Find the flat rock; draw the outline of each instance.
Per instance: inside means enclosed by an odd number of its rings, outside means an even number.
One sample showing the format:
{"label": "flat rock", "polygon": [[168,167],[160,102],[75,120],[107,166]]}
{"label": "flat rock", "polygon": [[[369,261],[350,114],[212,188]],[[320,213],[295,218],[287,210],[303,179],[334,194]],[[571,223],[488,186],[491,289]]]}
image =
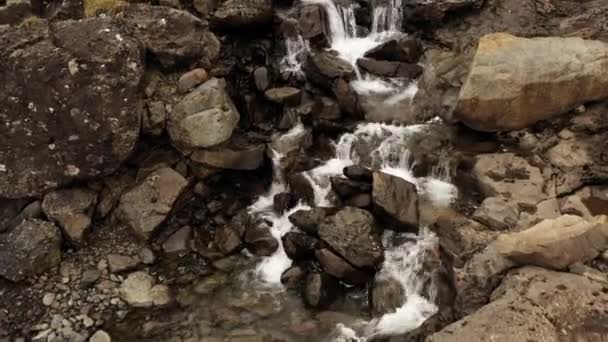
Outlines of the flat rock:
{"label": "flat rock", "polygon": [[608,44],[602,42],[570,37],[519,38],[505,33],[493,33],[481,38],[473,62],[470,73],[461,89],[455,111],[455,116],[474,129],[485,131],[503,131],[523,129],[541,120],[546,120],[569,111],[584,103],[598,100],[608,97]]}
{"label": "flat rock", "polygon": [[81,188],[75,188],[73,189],[64,189],[51,192],[46,195],[42,203],[42,208],[47,217],[54,221],[61,227],[65,237],[75,246],[82,246],[85,236],[91,224],[91,218],[97,199],[97,194],[89,189]]}
{"label": "flat rock", "polygon": [[192,153],[190,157],[192,160],[209,166],[221,169],[246,170],[254,170],[260,168],[263,164],[266,147],[262,144],[254,145],[240,147],[220,147],[208,149],[198,149]]}
{"label": "flat rock", "polygon": [[143,75],[143,57],[136,40],[125,34],[124,30],[109,19],[94,18],[78,21],[58,21],[49,26],[44,19],[32,25],[13,26],[0,31],[0,38],[3,48],[0,52],[0,79],[4,80],[0,85],[0,117],[4,123],[0,128],[1,143],[0,156],[0,197],[11,198],[38,196],[48,191],[68,184],[77,179],[82,180],[111,174],[130,156],[138,139],[143,106],[139,93],[140,81]]}
{"label": "flat rock", "polygon": [[110,254],[106,257],[108,264],[109,270],[113,273],[118,273],[132,270],[138,267],[141,262],[139,258],[130,256],[115,254]]}
{"label": "flat rock", "polygon": [[371,278],[368,274],[355,268],[346,261],[328,249],[322,248],[314,251],[314,255],[323,269],[326,273],[349,284],[364,284]]}
{"label": "flat rock", "polygon": [[145,239],[148,239],[159,225],[163,222],[172,209],[174,203],[187,185],[187,181],[182,175],[170,168],[164,167],[152,172],[141,182],[130,190],[123,194],[117,209],[119,218],[133,229],[136,234]]}
{"label": "flat rock", "polygon": [[268,24],[272,21],[273,9],[271,0],[225,0],[213,14],[213,21],[222,27],[237,28],[244,26],[256,26]]}
{"label": "flat rock", "polygon": [[185,251],[189,249],[189,245],[192,234],[192,228],[189,226],[184,226],[169,236],[169,238],[163,243],[162,248],[165,253],[173,253]]}
{"label": "flat rock", "polygon": [[400,229],[417,229],[419,220],[418,197],[416,190],[416,186],[399,177],[376,171],[373,175],[373,185],[372,200],[375,207],[376,208],[391,219],[396,223],[395,228]]}
{"label": "flat rock", "polygon": [[292,106],[297,106],[301,101],[301,97],[302,93],[300,89],[291,87],[281,87],[279,88],[272,88],[265,91],[266,98],[275,103],[284,104]]}
{"label": "flat rock", "polygon": [[0,276],[12,281],[17,282],[25,279],[30,276],[40,273],[59,264],[61,260],[61,245],[62,239],[60,230],[52,223],[36,219],[29,219],[22,222],[9,233],[0,236]]}

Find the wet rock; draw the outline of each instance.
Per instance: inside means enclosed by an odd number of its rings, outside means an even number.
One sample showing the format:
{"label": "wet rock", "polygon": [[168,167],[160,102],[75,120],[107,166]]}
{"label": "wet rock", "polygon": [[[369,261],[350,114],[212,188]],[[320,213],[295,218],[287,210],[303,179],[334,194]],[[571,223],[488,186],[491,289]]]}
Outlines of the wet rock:
{"label": "wet rock", "polygon": [[312,113],[313,117],[317,119],[328,120],[336,120],[341,117],[341,113],[340,108],[337,102],[331,98],[323,96],[319,96],[321,97],[316,98],[312,109]]}
{"label": "wet rock", "polygon": [[111,342],[112,340],[109,334],[106,332],[102,330],[98,330],[89,338],[89,342]]}
{"label": "wet rock", "polygon": [[422,54],[422,47],[420,43],[416,38],[404,35],[394,39],[392,39],[385,42],[366,52],[364,56],[371,59],[402,62],[407,63],[416,63],[420,58]]}
{"label": "wet rock", "polygon": [[294,194],[299,198],[305,203],[313,205],[315,197],[314,189],[311,184],[309,180],[304,172],[298,172],[288,176],[287,181],[290,190]]}
{"label": "wet rock", "polygon": [[271,22],[273,13],[272,2],[271,0],[227,0],[220,4],[220,5],[213,15],[213,21],[217,24],[223,27],[235,28],[239,28],[243,26],[255,26],[264,25]]}
{"label": "wet rock", "polygon": [[314,256],[315,250],[319,242],[318,239],[303,233],[295,232],[289,232],[282,236],[283,247],[288,257],[293,260],[303,260],[310,259]]}
{"label": "wet rock", "polygon": [[138,267],[140,263],[140,258],[123,255],[113,254],[109,254],[106,259],[107,259],[108,265],[110,272],[114,273],[118,273],[132,270]]}
{"label": "wet rock", "polygon": [[4,232],[9,230],[19,223],[22,219],[19,218],[21,210],[22,210],[27,202],[24,200],[18,200],[0,199],[0,233]]}
{"label": "wet rock", "polygon": [[[115,171],[132,152],[139,135],[142,106],[138,93],[143,70],[142,56],[135,40],[125,35],[120,42],[116,37],[124,34],[121,28],[107,19],[96,18],[82,21],[58,21],[49,28],[43,19],[31,25],[10,27],[0,32],[0,38],[4,47],[0,53],[0,64],[5,65],[0,72],[0,79],[7,80],[0,85],[0,116],[6,124],[0,128],[0,136],[4,136],[0,153],[0,197],[15,198],[41,195],[47,191],[67,184],[76,179],[80,180],[107,175]],[[39,96],[46,92],[50,96]]]}
{"label": "wet rock", "polygon": [[328,215],[329,213],[323,208],[316,207],[310,210],[299,210],[290,215],[288,219],[293,224],[301,230],[309,234],[313,235],[317,235],[318,233],[319,226]]}
{"label": "wet rock", "polygon": [[352,86],[351,83],[344,79],[340,78],[334,82],[334,86],[332,90],[338,102],[341,111],[345,113],[354,118],[361,119],[362,117],[362,110],[363,105],[361,104],[360,97]]}
{"label": "wet rock", "polygon": [[306,270],[302,267],[297,265],[293,265],[284,272],[281,276],[281,283],[287,288],[296,288],[300,286],[303,282],[305,278],[306,274]]}
{"label": "wet rock", "polygon": [[267,90],[269,88],[270,84],[269,73],[267,68],[265,67],[260,67],[256,69],[255,68],[253,75],[254,80],[256,87],[258,91],[263,92]]}
{"label": "wet rock", "polygon": [[342,258],[326,248],[314,250],[314,254],[324,271],[328,274],[349,284],[365,284],[370,278],[369,274],[357,269],[352,266]]}
{"label": "wet rock", "polygon": [[361,208],[367,208],[371,207],[372,203],[372,198],[370,194],[357,194],[346,199],[344,202],[347,206],[349,206]]}
{"label": "wet rock", "polygon": [[264,161],[265,145],[261,144],[256,145],[240,146],[225,146],[208,149],[199,149],[193,152],[190,157],[193,161],[201,163],[211,167],[222,169],[245,170],[254,170],[260,168]]}
{"label": "wet rock", "polygon": [[578,216],[564,215],[556,219],[544,221],[524,231],[501,235],[493,244],[498,252],[516,263],[524,265],[532,265],[559,270],[564,268],[576,262],[587,262],[597,257],[608,245],[608,224],[593,221],[589,222]]}
{"label": "wet rock", "polygon": [[239,121],[240,116],[225,88],[225,83],[223,79],[212,78],[184,97],[174,108],[169,117],[167,128],[172,141],[180,147],[186,148],[211,147],[227,141],[231,136]]}
{"label": "wet rock", "polygon": [[313,139],[311,130],[306,128],[302,125],[297,125],[285,134],[274,136],[269,146],[269,154],[271,158],[275,157],[273,153],[279,153],[282,157],[280,162],[280,166],[283,170],[288,171],[296,167],[300,154],[312,145]]}
{"label": "wet rock", "polygon": [[352,165],[344,168],[343,173],[346,177],[352,180],[362,182],[371,183],[373,180],[373,173],[370,169],[357,165]]}
{"label": "wet rock", "polygon": [[365,193],[371,193],[372,189],[372,185],[368,183],[355,181],[346,178],[335,176],[330,178],[331,184],[332,189],[342,198],[347,198],[358,194]]}
{"label": "wet rock", "polygon": [[208,30],[205,22],[186,11],[160,6],[150,6],[146,4],[132,4],[124,9],[118,17],[118,23],[123,27],[144,46],[147,51],[151,54],[165,67],[171,67],[179,63],[198,60],[207,63],[214,63],[219,54],[220,43],[213,33]]}
{"label": "wet rock", "polygon": [[319,237],[335,250],[336,252],[350,263],[356,267],[367,269],[377,269],[384,259],[384,250],[372,215],[368,212],[358,208],[347,207],[337,212],[334,216],[326,218],[321,224],[318,231]]}
{"label": "wet rock", "polygon": [[246,244],[248,249],[254,254],[260,256],[268,256],[275,252],[278,249],[279,245],[278,241],[274,238],[270,231],[269,227],[265,225],[259,225],[248,228],[245,233],[244,240]]}
{"label": "wet rock", "polygon": [[266,98],[271,101],[279,104],[283,104],[294,107],[300,104],[302,95],[301,89],[290,87],[282,87],[280,88],[274,88],[266,90],[265,93]]}
{"label": "wet rock", "polygon": [[207,71],[202,68],[197,68],[186,73],[181,76],[178,81],[178,91],[181,93],[186,93],[191,90],[195,87],[207,81],[209,77]]}
{"label": "wet rock", "polygon": [[203,18],[207,18],[208,17],[214,12],[217,5],[217,0],[193,0],[192,4],[193,6],[196,10]]}
{"label": "wet rock", "polygon": [[165,129],[167,116],[165,105],[162,101],[147,101],[147,110],[143,116],[142,129],[144,133],[153,136],[158,136],[162,135]]}
{"label": "wet rock", "polygon": [[97,199],[97,194],[91,190],[80,188],[64,189],[51,192],[46,195],[42,203],[42,208],[47,217],[55,222],[61,227],[65,237],[75,246],[81,246],[84,242],[85,235],[88,231],[91,224],[91,218]]}
{"label": "wet rock", "polygon": [[96,216],[103,218],[107,216],[116,206],[125,190],[132,186],[135,182],[134,173],[122,173],[111,177],[107,177],[103,179],[104,186],[99,195],[98,203],[96,209]]}
{"label": "wet rock", "polygon": [[321,47],[327,46],[329,40],[326,34],[327,30],[327,16],[326,11],[322,5],[316,4],[304,4],[299,8],[298,15],[298,26],[303,38],[309,40],[314,46]]}
{"label": "wet rock", "polygon": [[298,204],[299,200],[294,194],[287,192],[276,194],[273,198],[273,207],[275,211],[281,214],[293,208]]}
{"label": "wet rock", "polygon": [[362,69],[373,74],[384,77],[397,77],[411,80],[417,78],[423,71],[422,67],[416,64],[379,60],[367,58],[361,58],[357,60],[357,65]]}
{"label": "wet rock", "polygon": [[304,64],[303,68],[309,81],[319,86],[328,90],[332,90],[335,80],[342,78],[348,81],[354,77],[355,73],[353,67],[347,62],[329,52],[318,52],[310,55]]}
{"label": "wet rock", "polygon": [[12,281],[17,282],[25,279],[30,276],[40,273],[59,264],[61,260],[61,251],[60,249],[62,240],[60,230],[52,223],[36,219],[24,220],[10,232],[4,235],[0,235],[0,276]]}
{"label": "wet rock", "polygon": [[155,281],[154,278],[145,272],[140,271],[129,274],[127,278],[121,285],[119,289],[120,297],[132,307],[143,308],[167,305],[170,301],[169,289],[164,285],[154,285]]}
{"label": "wet rock", "polygon": [[454,323],[428,338],[428,342],[484,341],[489,340],[505,342],[510,341],[559,341],[565,339],[591,340],[596,336],[607,333],[605,327],[601,324],[596,328],[590,328],[589,322],[603,322],[608,318],[605,312],[607,293],[601,290],[603,286],[600,282],[593,281],[578,275],[562,272],[556,272],[536,267],[525,267],[510,272],[505,278],[499,288],[494,291],[492,302],[459,321]]}
{"label": "wet rock", "polygon": [[406,299],[406,295],[402,285],[396,280],[392,278],[386,279],[375,279],[373,285],[370,290],[369,296],[370,300],[370,305],[372,313],[376,318],[385,314],[395,312],[397,308],[403,305]]}
{"label": "wet rock", "polygon": [[[608,84],[607,80],[608,60],[606,56],[608,45],[599,41],[583,40],[579,38],[521,38],[502,33],[488,34],[481,38],[469,75],[461,90],[455,112],[456,117],[472,128],[485,131],[502,131],[523,129],[541,120],[546,120],[566,112],[586,102],[593,101],[608,97]],[[495,76],[499,73],[503,75],[498,81]],[[554,75],[562,75],[558,81]],[[553,58],[559,52],[559,58]]]}
{"label": "wet rock", "polygon": [[241,235],[230,225],[224,225],[216,231],[214,240],[216,245],[219,249],[224,255],[229,254],[233,252],[238,249],[241,245]]}
{"label": "wet rock", "polygon": [[549,195],[544,192],[545,181],[540,169],[538,167],[530,165],[526,160],[512,153],[498,153],[496,154],[484,154],[478,155],[473,169],[473,174],[477,179],[481,191],[486,197],[500,196],[513,198],[518,203],[531,203],[535,204]]}
{"label": "wet rock", "polygon": [[416,186],[399,177],[376,171],[373,175],[373,187],[372,198],[374,206],[377,210],[388,216],[388,218],[396,223],[394,228],[399,229],[417,229],[419,220],[418,201]]}
{"label": "wet rock", "polygon": [[172,169],[165,167],[152,172],[141,182],[130,190],[123,194],[120,200],[117,210],[119,218],[133,229],[136,234],[144,239],[149,239],[156,229],[165,219],[172,209],[175,202],[187,185],[187,180],[181,175]]}
{"label": "wet rock", "polygon": [[310,273],[306,278],[306,284],[304,290],[304,298],[307,304],[315,308],[323,308],[328,306],[335,300],[338,295],[339,287],[339,283],[335,278],[323,273]]}
{"label": "wet rock", "polygon": [[436,0],[413,0],[404,5],[405,17],[412,21],[421,21],[440,22],[448,14],[459,10],[476,8],[480,8],[484,2],[481,0],[452,0],[448,1]]}
{"label": "wet rock", "polygon": [[190,226],[184,226],[171,235],[162,245],[163,251],[166,253],[173,253],[186,251],[189,249],[189,245],[192,233],[192,230]]}

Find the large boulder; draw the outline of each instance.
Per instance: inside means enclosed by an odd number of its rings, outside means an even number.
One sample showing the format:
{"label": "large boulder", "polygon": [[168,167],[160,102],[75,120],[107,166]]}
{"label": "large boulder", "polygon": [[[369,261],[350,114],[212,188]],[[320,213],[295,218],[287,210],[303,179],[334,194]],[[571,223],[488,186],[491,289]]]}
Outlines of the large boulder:
{"label": "large boulder", "polygon": [[42,203],[42,208],[47,217],[56,222],[62,229],[66,238],[73,244],[77,246],[81,245],[84,241],[85,236],[92,222],[91,218],[97,201],[97,194],[89,189],[81,188],[75,188],[73,189],[64,189],[51,192],[46,195]]}
{"label": "large boulder", "polygon": [[148,239],[153,234],[155,230],[166,218],[171,211],[176,200],[188,184],[187,180],[180,174],[171,168],[163,167],[152,172],[136,186],[122,195],[117,210],[118,217],[125,223],[132,228],[137,235],[144,239]]}
{"label": "large boulder", "polygon": [[17,282],[44,271],[59,264],[61,260],[61,245],[62,239],[60,230],[52,223],[36,219],[32,219],[24,221],[13,229],[10,233],[0,237],[0,276],[12,281]]}
{"label": "large boulder", "polygon": [[0,66],[0,119],[3,123],[0,127],[0,189],[0,197],[15,198],[39,195],[51,189],[59,187],[75,180],[102,176],[112,173],[131,153],[139,136],[142,105],[138,94],[140,81],[143,74],[143,58],[136,40],[126,35],[121,28],[108,19],[95,18],[79,21],[62,21],[52,24],[50,31],[46,21],[41,20],[29,25],[10,27],[0,30]]}
{"label": "large boulder", "polygon": [[419,41],[415,38],[407,35],[403,35],[387,41],[366,52],[364,56],[368,58],[379,60],[395,61],[407,63],[416,63],[419,59],[422,53],[422,47]]}
{"label": "large boulder", "polygon": [[590,222],[578,216],[564,215],[556,219],[544,221],[524,231],[501,235],[493,244],[497,251],[504,256],[519,264],[526,265],[532,265],[559,270],[564,269],[577,262],[586,262],[595,258],[608,248],[608,224],[600,222]]}
{"label": "large boulder", "polygon": [[375,172],[373,175],[373,186],[372,199],[375,208],[393,221],[396,229],[418,229],[419,216],[418,205],[418,198],[415,185],[399,177],[381,172]]}
{"label": "large boulder", "polygon": [[231,136],[239,121],[240,116],[234,104],[225,89],[225,83],[223,79],[212,78],[184,97],[175,107],[169,116],[168,127],[168,132],[172,140],[179,148],[211,147],[227,141]]}
{"label": "large boulder", "polygon": [[340,255],[351,264],[359,268],[376,269],[380,266],[384,258],[384,251],[379,234],[372,215],[368,212],[361,209],[350,207],[346,207],[327,219],[319,226],[318,235],[324,241]]}
{"label": "large boulder", "polygon": [[273,11],[271,0],[224,0],[214,14],[213,17],[214,22],[223,27],[238,28],[243,26],[260,25],[269,23],[272,19]]}
{"label": "large boulder", "polygon": [[510,342],[545,341],[549,342],[568,341],[592,341],[608,333],[606,322],[608,321],[608,295],[603,284],[575,274],[556,272],[536,267],[526,267],[512,271],[506,276],[499,288],[494,291],[492,302],[459,321],[452,324],[428,338],[427,342],[485,341]]}
{"label": "large boulder", "polygon": [[261,144],[257,144],[258,145],[216,147],[209,149],[199,149],[193,152],[193,154],[189,157],[194,161],[199,162],[211,167],[223,169],[244,170],[253,170],[257,169],[263,165],[265,151],[266,149],[265,145]]}
{"label": "large boulder", "polygon": [[453,12],[465,9],[480,8],[484,2],[483,0],[411,0],[404,3],[404,13],[407,21],[439,22],[443,20],[447,15]]}
{"label": "large boulder", "polygon": [[422,67],[417,64],[372,59],[368,58],[361,58],[357,60],[357,65],[362,69],[372,74],[384,77],[396,77],[411,80],[419,76],[423,71]]}
{"label": "large boulder", "polygon": [[472,128],[484,131],[503,131],[523,129],[541,120],[546,120],[568,111],[583,103],[608,97],[608,45],[598,41],[585,40],[578,38],[520,38],[504,33],[488,34],[481,38],[472,65],[471,70],[460,92],[455,112],[456,117]]}
{"label": "large boulder", "polygon": [[330,52],[319,52],[310,55],[304,64],[303,69],[305,72],[308,80],[322,88],[329,90],[333,90],[335,82],[339,79],[343,79],[347,81],[355,77],[355,71],[351,64]]}
{"label": "large boulder", "polygon": [[186,11],[160,6],[151,6],[147,4],[131,4],[122,11],[117,18],[119,24],[127,30],[129,34],[139,40],[146,50],[160,62],[163,66],[170,67],[183,62],[201,61],[206,65],[214,62],[219,55],[220,47],[219,41],[213,33],[209,31],[206,22]]}

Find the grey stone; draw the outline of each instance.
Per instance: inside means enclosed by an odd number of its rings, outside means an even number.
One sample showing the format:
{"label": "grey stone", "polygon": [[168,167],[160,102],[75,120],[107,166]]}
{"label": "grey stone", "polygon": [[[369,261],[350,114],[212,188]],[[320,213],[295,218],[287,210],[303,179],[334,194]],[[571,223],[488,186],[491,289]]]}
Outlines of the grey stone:
{"label": "grey stone", "polygon": [[75,246],[81,246],[90,227],[92,221],[91,217],[93,213],[97,199],[97,194],[89,189],[78,188],[72,189],[64,189],[51,192],[46,195],[42,203],[42,208],[47,217],[55,222],[61,227],[65,237]]}

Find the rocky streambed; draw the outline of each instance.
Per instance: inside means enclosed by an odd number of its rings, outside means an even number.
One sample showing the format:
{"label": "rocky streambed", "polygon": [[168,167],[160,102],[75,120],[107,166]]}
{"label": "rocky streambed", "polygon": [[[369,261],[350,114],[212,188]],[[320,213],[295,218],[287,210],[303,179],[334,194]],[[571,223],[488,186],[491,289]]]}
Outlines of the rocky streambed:
{"label": "rocky streambed", "polygon": [[429,341],[601,341],[608,335],[608,164],[606,154],[608,103],[608,5],[602,1],[534,0],[299,0],[203,0],[135,2],[88,0],[0,0],[0,289],[0,341]]}

